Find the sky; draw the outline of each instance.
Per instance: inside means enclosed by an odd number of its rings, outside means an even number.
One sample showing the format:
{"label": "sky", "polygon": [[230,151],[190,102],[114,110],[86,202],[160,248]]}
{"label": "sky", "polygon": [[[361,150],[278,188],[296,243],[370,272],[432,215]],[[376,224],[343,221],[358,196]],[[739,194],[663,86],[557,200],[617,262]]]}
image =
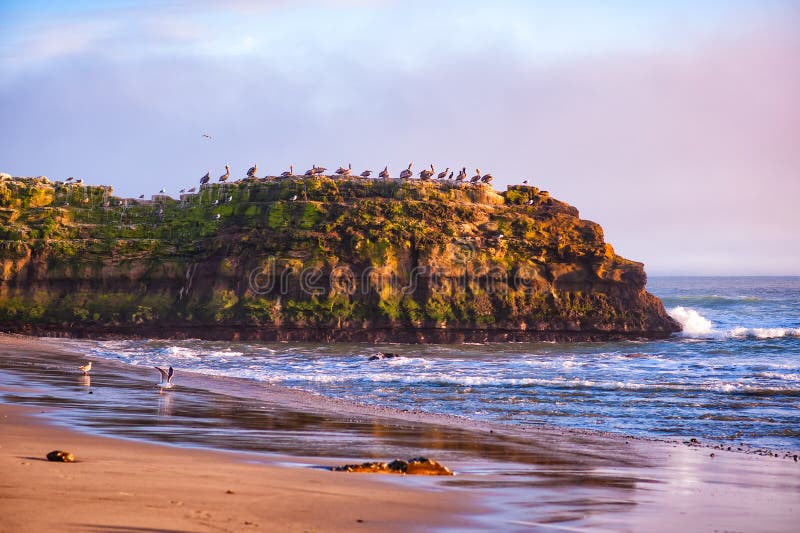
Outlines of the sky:
{"label": "sky", "polygon": [[0,0],[0,172],[24,176],[81,177],[88,183],[113,185],[117,195],[134,196],[191,187],[208,171],[218,177],[229,163],[235,178],[256,162],[262,175],[310,168],[312,164],[379,170],[387,163],[396,176],[406,165],[480,169],[493,174],[497,190],[524,179],[579,208],[582,217],[601,223],[607,239],[622,256],[644,262],[649,275],[800,275],[800,0],[545,1],[391,0],[194,0],[84,1]]}

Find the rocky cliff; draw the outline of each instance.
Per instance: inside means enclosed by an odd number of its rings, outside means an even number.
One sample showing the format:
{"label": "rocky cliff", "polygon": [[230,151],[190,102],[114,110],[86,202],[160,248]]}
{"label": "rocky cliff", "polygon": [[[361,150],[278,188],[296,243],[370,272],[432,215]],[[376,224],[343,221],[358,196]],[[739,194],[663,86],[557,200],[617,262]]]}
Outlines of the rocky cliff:
{"label": "rocky cliff", "polygon": [[513,186],[498,194],[490,186],[434,182],[317,177],[270,178],[206,186],[178,200],[159,195],[148,201],[116,198],[110,188],[0,175],[0,330],[71,336],[178,336],[232,339],[348,340],[445,342],[499,340],[571,340],[665,336],[679,329],[657,298],[646,292],[643,265],[620,257],[604,240],[601,226],[579,218],[577,209],[531,186]]}

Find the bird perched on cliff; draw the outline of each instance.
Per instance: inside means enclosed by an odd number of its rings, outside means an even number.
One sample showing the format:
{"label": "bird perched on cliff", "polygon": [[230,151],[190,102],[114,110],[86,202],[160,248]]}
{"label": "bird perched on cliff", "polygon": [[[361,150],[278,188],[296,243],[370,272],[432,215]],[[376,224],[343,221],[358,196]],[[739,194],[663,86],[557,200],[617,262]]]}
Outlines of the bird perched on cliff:
{"label": "bird perched on cliff", "polygon": [[158,386],[162,388],[170,388],[174,386],[172,379],[174,375],[174,370],[171,365],[167,371],[159,367],[153,367],[160,372],[161,376],[161,380]]}
{"label": "bird perched on cliff", "polygon": [[435,169],[432,163],[430,166],[430,170],[425,169],[419,173],[419,176],[421,180],[427,180],[431,178],[435,173]]}
{"label": "bird perched on cliff", "polygon": [[293,165],[290,164],[289,170],[281,173],[280,177],[285,178],[286,178],[290,177],[294,175],[293,170]]}
{"label": "bird perched on cliff", "polygon": [[437,179],[440,180],[445,179],[447,176],[449,172],[449,167],[448,167],[442,172],[441,172],[437,175]]}
{"label": "bird perched on cliff", "polygon": [[524,179],[522,182],[523,185],[528,185],[528,179]]}
{"label": "bird perched on cliff", "polygon": [[313,176],[316,172],[316,165],[315,162],[312,166],[312,168],[308,170],[304,173],[304,176]]}
{"label": "bird perched on cliff", "polygon": [[229,165],[225,164],[226,172],[226,173],[220,176],[218,179],[219,182],[224,182],[228,180],[230,176],[230,169]]}
{"label": "bird perched on cliff", "polygon": [[66,179],[65,182],[68,182],[66,183],[73,181],[74,178],[72,177],[70,177]]}
{"label": "bird perched on cliff", "polygon": [[257,168],[257,164],[255,164],[247,170],[247,177],[250,178],[256,178]]}
{"label": "bird perched on cliff", "polygon": [[315,167],[314,170],[314,174],[317,175],[322,175],[327,169],[324,167],[320,167],[322,166],[318,167]]}
{"label": "bird perched on cliff", "polygon": [[200,180],[200,184],[202,185],[207,183],[209,182],[211,178],[211,174],[209,170]]}
{"label": "bird perched on cliff", "polygon": [[74,182],[77,184],[82,184],[83,182],[83,180],[81,179],[79,179]]}
{"label": "bird perched on cliff", "polygon": [[493,176],[490,174],[484,174],[480,179],[480,180],[482,183],[491,184],[491,183],[493,180]]}
{"label": "bird perched on cliff", "polygon": [[401,179],[405,179],[413,177],[413,174],[411,170],[413,163],[409,163],[409,164],[406,170],[401,171],[400,176]]}
{"label": "bird perched on cliff", "polygon": [[470,178],[470,183],[477,183],[481,178],[481,172],[479,168],[477,168],[476,171],[476,175]]}
{"label": "bird perched on cliff", "polygon": [[364,178],[368,178],[371,176],[372,172],[371,170],[366,170],[359,175]]}
{"label": "bird perched on cliff", "polygon": [[195,189],[197,188],[193,187],[188,190],[189,193],[193,193],[197,190]]}
{"label": "bird perched on cliff", "polygon": [[447,180],[453,180],[454,174],[454,173],[452,170],[447,178]]}
{"label": "bird perched on cliff", "polygon": [[182,189],[178,192],[181,194],[185,192],[185,189]]}
{"label": "bird perched on cliff", "polygon": [[380,177],[384,179],[391,179],[391,176],[389,171],[388,170],[388,165],[379,173],[379,177]]}
{"label": "bird perched on cliff", "polygon": [[144,199],[145,197],[144,193],[143,195],[142,193],[138,198],[140,199]]}
{"label": "bird perched on cliff", "polygon": [[352,170],[352,165],[348,163],[348,168],[344,168],[340,166],[336,171],[337,176],[338,175],[344,176],[348,176],[351,174]]}
{"label": "bird perched on cliff", "polygon": [[166,191],[163,187],[159,192],[159,194],[165,194],[166,192]]}
{"label": "bird perched on cliff", "polygon": [[78,368],[83,372],[83,375],[88,375],[91,370],[92,366],[92,362],[91,361],[83,365]]}
{"label": "bird perched on cliff", "polygon": [[467,175],[466,171],[466,167],[462,167],[462,168],[458,175],[457,176],[456,181],[461,182],[465,180]]}
{"label": "bird perched on cliff", "polygon": [[531,199],[529,199],[526,203],[526,205],[533,205],[534,201]]}

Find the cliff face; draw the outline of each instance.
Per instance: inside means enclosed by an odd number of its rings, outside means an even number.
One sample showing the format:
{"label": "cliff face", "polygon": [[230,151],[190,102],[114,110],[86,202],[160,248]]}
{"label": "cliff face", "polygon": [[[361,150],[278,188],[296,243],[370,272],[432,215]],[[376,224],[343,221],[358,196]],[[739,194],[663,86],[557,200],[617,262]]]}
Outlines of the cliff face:
{"label": "cliff face", "polygon": [[563,340],[664,336],[679,329],[657,298],[646,292],[643,265],[617,256],[597,223],[579,219],[578,210],[533,187],[513,186],[500,195],[486,185],[391,180],[334,179],[323,177],[255,180],[208,186],[178,201],[164,196],[151,201],[114,198],[110,188],[53,183],[43,178],[5,178],[0,181],[0,329],[45,334],[181,336],[254,339],[431,341],[559,339]]}

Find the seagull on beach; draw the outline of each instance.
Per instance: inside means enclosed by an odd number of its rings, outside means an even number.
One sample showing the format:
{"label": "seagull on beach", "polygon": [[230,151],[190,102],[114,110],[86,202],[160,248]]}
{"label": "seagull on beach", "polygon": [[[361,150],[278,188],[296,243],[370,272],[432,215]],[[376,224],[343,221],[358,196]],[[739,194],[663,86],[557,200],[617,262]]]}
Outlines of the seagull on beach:
{"label": "seagull on beach", "polygon": [[78,369],[82,371],[84,375],[88,375],[92,367],[92,363],[91,361],[86,364],[79,367],[80,368]]}
{"label": "seagull on beach", "polygon": [[174,370],[171,365],[167,371],[159,367],[153,367],[160,372],[161,376],[161,382],[157,385],[163,389],[166,388],[170,388],[174,386],[172,379],[174,374]]}

